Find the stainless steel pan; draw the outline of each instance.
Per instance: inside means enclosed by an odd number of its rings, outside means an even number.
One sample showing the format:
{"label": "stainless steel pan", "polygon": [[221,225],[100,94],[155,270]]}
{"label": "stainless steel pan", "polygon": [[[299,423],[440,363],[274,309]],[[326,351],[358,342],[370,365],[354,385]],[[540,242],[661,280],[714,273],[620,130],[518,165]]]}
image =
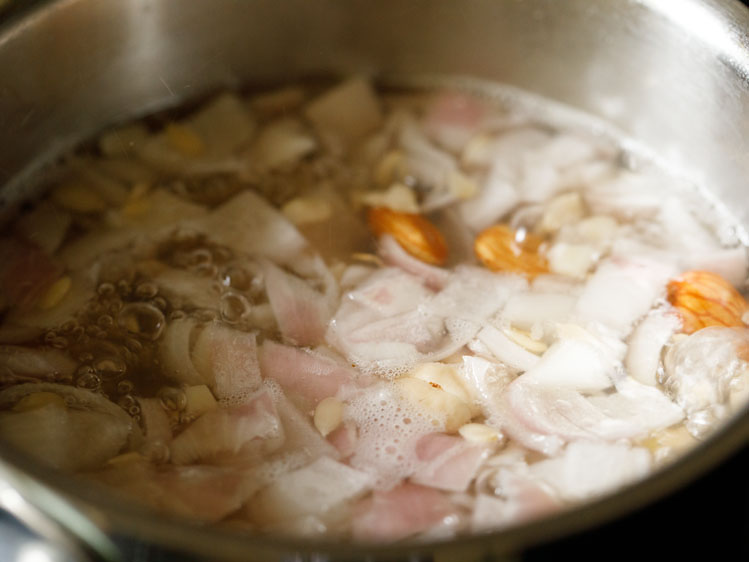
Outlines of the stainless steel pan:
{"label": "stainless steel pan", "polygon": [[[377,0],[61,0],[7,5],[0,29],[0,215],[6,218],[19,202],[32,195],[28,178],[35,168],[104,126],[200,96],[224,86],[285,81],[320,74],[370,73],[377,76],[447,75],[470,76],[517,86],[605,119],[662,157],[665,164],[715,191],[745,225],[749,225],[749,37],[749,11],[736,1],[701,0]],[[0,480],[0,503],[82,556],[117,558],[113,536],[134,536],[165,548],[217,560],[362,559],[369,555],[381,559],[437,558],[467,561],[488,555],[509,556],[531,545],[611,520],[673,492],[749,443],[749,413],[745,412],[712,439],[673,466],[626,491],[539,522],[496,533],[440,543],[400,545],[363,550],[338,544],[271,540],[200,527],[157,516],[93,491],[71,478],[45,469],[0,444]]]}

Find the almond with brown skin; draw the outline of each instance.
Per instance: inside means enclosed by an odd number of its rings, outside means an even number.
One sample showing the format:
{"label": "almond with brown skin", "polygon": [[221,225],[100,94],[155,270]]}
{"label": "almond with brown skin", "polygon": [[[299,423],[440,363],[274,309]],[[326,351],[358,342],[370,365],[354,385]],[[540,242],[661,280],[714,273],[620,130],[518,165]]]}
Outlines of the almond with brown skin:
{"label": "almond with brown skin", "polygon": [[369,210],[368,215],[369,227],[377,237],[387,234],[393,237],[404,250],[421,261],[433,265],[444,265],[447,258],[447,245],[440,231],[429,220],[418,214],[398,212],[384,207],[374,207]]}
{"label": "almond with brown skin", "polygon": [[503,271],[521,274],[531,278],[548,271],[548,264],[543,252],[543,238],[523,230],[514,230],[505,224],[499,224],[486,229],[479,234],[474,243],[474,251],[479,260],[489,269],[493,271]]}
{"label": "almond with brown skin", "polygon": [[706,327],[713,326],[736,327],[745,326],[742,317],[749,307],[746,301],[738,291],[727,281],[719,275],[706,271],[689,271],[668,283],[667,290],[668,300],[677,310],[682,320],[684,333],[690,334]]}

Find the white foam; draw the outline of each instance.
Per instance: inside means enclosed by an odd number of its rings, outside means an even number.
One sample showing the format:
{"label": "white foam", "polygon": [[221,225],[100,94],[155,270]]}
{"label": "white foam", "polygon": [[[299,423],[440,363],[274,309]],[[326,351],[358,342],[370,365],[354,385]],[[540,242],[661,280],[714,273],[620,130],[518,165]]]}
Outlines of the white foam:
{"label": "white foam", "polygon": [[402,398],[391,383],[382,383],[364,390],[347,405],[344,415],[345,420],[353,421],[358,427],[358,440],[355,452],[350,461],[350,465],[374,476],[376,488],[387,489],[395,485],[414,471],[417,463],[415,448],[416,441],[423,435],[444,429],[444,421],[416,408]]}

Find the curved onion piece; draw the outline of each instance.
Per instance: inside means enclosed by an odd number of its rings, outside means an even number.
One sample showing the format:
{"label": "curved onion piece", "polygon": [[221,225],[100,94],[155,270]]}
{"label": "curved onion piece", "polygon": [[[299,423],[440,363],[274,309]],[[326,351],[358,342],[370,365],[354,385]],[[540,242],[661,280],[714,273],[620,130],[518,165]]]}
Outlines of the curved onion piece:
{"label": "curved onion piece", "polygon": [[193,365],[212,388],[217,398],[226,404],[235,404],[243,402],[253,391],[257,390],[261,383],[260,371],[257,354],[256,335],[231,328],[215,322],[206,325],[197,338],[192,353]]}
{"label": "curved onion piece", "polygon": [[4,368],[16,375],[26,376],[44,379],[52,376],[66,379],[70,379],[77,365],[66,353],[52,348],[29,348],[20,346],[2,345],[0,349],[0,368]]}
{"label": "curved onion piece", "polygon": [[291,520],[308,515],[323,515],[335,508],[359,498],[371,488],[372,478],[367,474],[326,457],[322,457],[305,467],[285,474],[281,476],[265,488],[254,498],[249,507],[251,517],[268,525],[286,524]]}
{"label": "curved onion piece", "polygon": [[310,102],[305,111],[306,116],[313,124],[322,136],[335,135],[341,142],[352,142],[356,141],[379,126],[382,120],[382,114],[379,100],[375,94],[368,80],[361,77],[354,77],[332,88]]}
{"label": "curved onion piece", "polygon": [[298,120],[291,118],[282,118],[266,126],[260,133],[252,149],[253,164],[262,170],[291,169],[306,156],[316,150],[318,144],[309,132],[305,131],[303,124]]}
{"label": "curved onion piece", "polygon": [[548,454],[556,454],[565,442],[579,439],[614,441],[647,435],[652,430],[664,428],[679,422],[684,418],[683,410],[657,389],[638,383],[632,379],[626,379],[618,384],[618,393],[595,395],[588,397],[573,389],[551,388],[525,381],[522,376],[508,386],[504,396],[506,407],[502,429],[527,447]]}
{"label": "curved onion piece", "polygon": [[415,483],[443,490],[458,492],[465,491],[473,479],[479,467],[488,455],[490,448],[486,445],[471,444],[462,438],[439,433],[424,435],[415,445],[417,455],[422,463],[412,476],[411,481]]}
{"label": "curved onion piece", "polygon": [[265,377],[277,381],[290,396],[300,397],[315,403],[325,398],[335,396],[343,386],[354,387],[357,383],[367,381],[347,364],[321,354],[276,343],[267,339],[263,344],[260,353],[260,367]]}
{"label": "curved onion piece", "polygon": [[0,413],[0,437],[30,455],[55,468],[72,471],[96,468],[108,459],[115,456],[125,447],[129,440],[139,436],[139,430],[132,419],[122,409],[99,394],[69,386],[48,383],[16,385],[0,393],[0,410],[13,406],[13,410]]}
{"label": "curved onion piece", "polygon": [[144,432],[144,443],[147,453],[149,448],[153,452],[156,448],[168,445],[172,438],[172,432],[169,417],[159,398],[139,398],[138,402],[143,420]]}
{"label": "curved onion piece", "polygon": [[191,357],[191,337],[197,325],[196,320],[189,318],[183,318],[170,321],[162,337],[159,348],[159,355],[165,375],[184,384],[193,385],[212,383],[211,379],[207,381],[196,368]]}
{"label": "curved onion piece", "polygon": [[265,256],[279,263],[293,265],[308,246],[307,242],[294,225],[264,199],[251,191],[244,191],[227,201],[203,217],[188,222],[186,226],[208,234],[215,241],[244,253]]}
{"label": "curved onion piece", "polygon": [[575,441],[569,445],[561,456],[532,464],[530,470],[533,475],[547,482],[566,500],[583,500],[617,489],[630,482],[643,477],[650,471],[651,459],[649,452],[642,448],[632,448],[625,444],[613,443],[598,443],[586,441]]}
{"label": "curved onion piece", "polygon": [[244,454],[257,455],[275,450],[282,445],[284,436],[283,427],[271,395],[266,391],[261,391],[243,404],[229,408],[219,408],[203,414],[171,442],[170,447],[172,461],[176,464],[191,464],[198,460],[209,461],[220,459],[228,460],[242,451]]}
{"label": "curved onion piece", "polygon": [[442,203],[444,204],[452,200],[456,197],[445,193],[447,186],[448,180],[457,170],[457,162],[454,156],[432,144],[426,136],[415,119],[407,115],[402,121],[399,139],[399,144],[406,153],[406,168],[409,174],[416,178],[419,184],[428,190],[427,198],[449,195]]}
{"label": "curved onion piece", "polygon": [[732,393],[741,391],[741,386],[746,385],[749,374],[749,368],[747,352],[749,348],[749,330],[745,328],[727,328],[714,326],[700,330],[672,345],[666,354],[664,360],[664,376],[662,382],[667,392],[687,413],[687,428],[694,437],[702,438],[718,420],[726,418],[731,412]]}
{"label": "curved onion piece", "polygon": [[354,506],[353,533],[355,539],[367,541],[392,541],[405,538],[428,529],[456,511],[456,509],[442,492],[431,488],[409,483],[404,483],[387,491],[375,491],[372,496],[365,499]]}
{"label": "curved onion piece", "polygon": [[517,205],[520,199],[517,189],[513,183],[507,179],[501,165],[494,165],[490,171],[488,177],[480,191],[476,196],[461,203],[460,208],[461,216],[467,226],[474,232],[478,232],[487,228],[498,221]]}
{"label": "curved onion piece", "polygon": [[265,268],[266,291],[280,330],[285,339],[295,344],[304,346],[317,344],[321,342],[325,334],[327,324],[332,313],[331,303],[320,293],[311,287],[309,282],[284,271],[269,262]]}
{"label": "curved onion piece", "polygon": [[234,171],[241,168],[242,164],[237,154],[254,134],[256,126],[253,116],[249,113],[244,103],[233,93],[225,93],[212,100],[184,121],[167,125],[163,131],[147,138],[138,147],[138,154],[144,161],[158,169],[186,174]]}
{"label": "curved onion piece", "polygon": [[673,273],[672,265],[643,256],[623,257],[616,256],[603,262],[587,282],[573,312],[579,322],[599,322],[619,336],[624,336],[630,332],[635,322],[647,313],[665,292],[666,282]]}
{"label": "curved onion piece", "polygon": [[494,530],[523,521],[530,520],[555,511],[561,508],[561,503],[547,485],[532,475],[518,472],[503,467],[498,470],[495,478],[497,487],[501,491],[502,497],[485,494],[478,494],[471,519],[471,526],[474,531]]}
{"label": "curved onion piece", "polygon": [[108,463],[99,471],[86,473],[86,477],[109,488],[126,499],[139,501],[159,511],[192,519],[203,522],[215,522],[238,510],[241,506],[257,488],[244,471],[229,467],[220,467],[200,465],[188,466],[152,465],[139,455],[135,455],[131,458]]}
{"label": "curved onion piece", "polygon": [[680,327],[680,321],[677,315],[670,310],[657,309],[652,311],[639,323],[630,336],[625,363],[628,373],[636,380],[644,384],[655,386],[657,382],[656,377],[661,358],[661,353],[663,348],[673,335]]}

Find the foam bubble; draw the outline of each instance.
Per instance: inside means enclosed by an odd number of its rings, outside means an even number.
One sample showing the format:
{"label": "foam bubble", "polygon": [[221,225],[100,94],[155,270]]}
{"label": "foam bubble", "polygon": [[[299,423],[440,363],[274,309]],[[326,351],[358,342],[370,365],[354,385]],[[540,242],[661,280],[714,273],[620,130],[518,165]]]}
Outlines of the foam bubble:
{"label": "foam bubble", "polygon": [[402,398],[391,383],[381,383],[363,391],[348,403],[343,418],[357,424],[359,436],[355,452],[350,461],[351,466],[375,476],[375,488],[388,489],[410,474],[416,469],[418,461],[415,452],[416,441],[426,434],[442,430],[445,423],[424,411],[418,409]]}

